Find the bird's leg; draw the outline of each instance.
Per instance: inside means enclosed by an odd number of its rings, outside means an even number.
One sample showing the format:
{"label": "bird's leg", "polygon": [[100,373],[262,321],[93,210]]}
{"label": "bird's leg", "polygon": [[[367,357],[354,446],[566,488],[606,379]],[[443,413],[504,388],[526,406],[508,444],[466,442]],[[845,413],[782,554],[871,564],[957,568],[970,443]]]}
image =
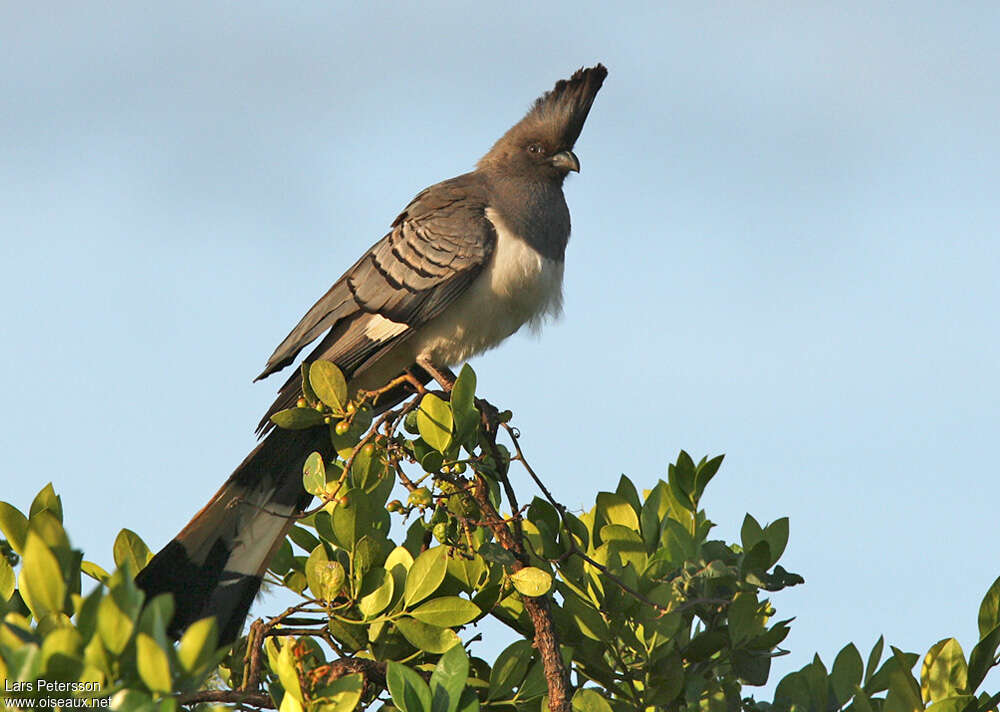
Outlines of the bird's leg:
{"label": "bird's leg", "polygon": [[488,432],[495,435],[498,429],[500,418],[500,413],[498,409],[486,400],[481,398],[476,398],[475,402],[481,413],[481,422]]}
{"label": "bird's leg", "polygon": [[361,392],[362,397],[366,399],[371,398],[374,404],[378,397],[404,384],[408,384],[414,389],[416,393],[422,394],[426,392],[423,383],[408,370],[401,375],[393,379],[384,386],[373,390],[366,390]]}
{"label": "bird's leg", "polygon": [[426,371],[442,388],[445,392],[450,394],[457,378],[453,372],[447,367],[439,367],[432,363],[429,357],[421,355],[416,358],[417,365]]}

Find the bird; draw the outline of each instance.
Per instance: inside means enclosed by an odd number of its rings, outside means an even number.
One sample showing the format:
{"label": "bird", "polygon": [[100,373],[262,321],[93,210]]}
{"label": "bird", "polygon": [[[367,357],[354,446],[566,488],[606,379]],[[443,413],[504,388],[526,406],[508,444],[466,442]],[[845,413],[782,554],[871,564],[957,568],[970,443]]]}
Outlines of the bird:
{"label": "bird", "polygon": [[[445,387],[453,376],[449,368],[495,346],[527,324],[532,329],[561,312],[564,259],[572,223],[562,187],[568,174],[581,169],[573,149],[608,71],[600,62],[559,81],[533,103],[524,117],[501,136],[470,172],[433,185],[418,193],[393,221],[389,232],[372,246],[323,295],[277,347],[256,381],[292,365],[304,348],[319,340],[302,361],[330,360],[342,370],[352,393],[383,388],[407,373],[413,382],[428,383],[433,377]],[[175,610],[167,631],[176,638],[197,619],[215,616],[221,642],[234,642],[239,635],[268,565],[298,514],[306,509],[313,496],[303,489],[301,474],[305,459],[315,451],[328,460],[333,451],[328,425],[294,431],[273,427],[270,416],[295,404],[301,392],[301,370],[296,368],[257,427],[261,439],[212,498],[177,535],[140,570],[135,581],[149,600],[162,593],[173,593]],[[381,408],[392,407],[414,391],[404,382],[378,399]]]}

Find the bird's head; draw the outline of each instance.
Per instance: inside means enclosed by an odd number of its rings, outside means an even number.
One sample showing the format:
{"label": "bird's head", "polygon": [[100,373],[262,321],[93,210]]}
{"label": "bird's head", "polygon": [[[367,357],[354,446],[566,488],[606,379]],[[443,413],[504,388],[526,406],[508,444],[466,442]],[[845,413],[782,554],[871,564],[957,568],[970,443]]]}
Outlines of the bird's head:
{"label": "bird's head", "polygon": [[505,133],[479,162],[478,169],[530,180],[562,182],[569,171],[580,171],[580,163],[572,149],[580,133],[598,91],[607,75],[607,70],[601,63],[593,67],[577,70],[569,80],[559,80],[553,89],[539,98],[524,118]]}

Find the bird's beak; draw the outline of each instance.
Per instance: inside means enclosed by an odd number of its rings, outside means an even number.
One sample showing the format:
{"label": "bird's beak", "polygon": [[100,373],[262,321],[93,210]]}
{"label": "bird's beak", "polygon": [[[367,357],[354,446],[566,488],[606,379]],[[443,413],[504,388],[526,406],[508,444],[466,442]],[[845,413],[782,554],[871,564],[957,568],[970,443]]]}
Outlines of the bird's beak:
{"label": "bird's beak", "polygon": [[575,154],[570,150],[566,150],[557,153],[551,157],[551,163],[554,167],[567,172],[571,171],[580,172],[580,165],[579,160]]}

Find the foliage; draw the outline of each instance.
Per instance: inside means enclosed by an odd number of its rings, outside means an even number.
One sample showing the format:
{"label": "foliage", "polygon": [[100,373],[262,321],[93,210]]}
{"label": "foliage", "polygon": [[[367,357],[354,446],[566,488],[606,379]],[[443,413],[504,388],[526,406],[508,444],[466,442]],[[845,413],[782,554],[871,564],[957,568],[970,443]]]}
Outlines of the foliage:
{"label": "foliage", "polygon": [[[379,392],[350,397],[337,367],[322,361],[303,368],[305,390],[296,407],[274,416],[280,427],[328,427],[339,457],[328,462],[315,453],[305,464],[302,483],[320,502],[296,523],[271,562],[268,580],[297,594],[300,602],[279,615],[256,621],[233,649],[217,649],[214,620],[196,622],[176,644],[165,635],[173,604],[167,595],[146,603],[131,579],[151,555],[137,534],[124,529],[113,545],[114,574],[82,558],[63,529],[61,500],[47,484],[24,513],[0,502],[0,675],[18,700],[56,695],[28,682],[67,682],[57,697],[110,698],[113,708],[171,711],[182,705],[225,703],[282,709],[345,712],[379,703],[407,712],[543,711],[620,712],[645,709],[768,712],[775,710],[878,712],[982,712],[996,708],[998,696],[976,695],[1000,647],[1000,579],[990,588],[979,612],[980,639],[967,658],[955,639],[939,641],[921,658],[877,643],[865,663],[853,643],[841,650],[829,671],[819,658],[781,680],[770,703],[745,697],[745,687],[764,685],[791,623],[777,618],[771,595],[804,581],[778,564],[790,535],[786,517],[763,526],[748,513],[737,544],[715,540],[701,501],[723,458],[694,460],[682,451],[664,479],[642,493],[623,475],[614,492],[599,492],[589,511],[572,514],[555,500],[527,463],[509,418],[475,398],[475,374],[466,366],[449,395],[425,394],[377,417]],[[475,656],[477,641],[468,627],[488,615],[504,623],[516,639],[491,662]],[[506,476],[513,461],[534,476],[542,495],[521,506]],[[514,451],[497,442],[497,430],[505,430]],[[84,592],[81,573],[97,582]],[[402,487],[407,501],[389,498]]]}

